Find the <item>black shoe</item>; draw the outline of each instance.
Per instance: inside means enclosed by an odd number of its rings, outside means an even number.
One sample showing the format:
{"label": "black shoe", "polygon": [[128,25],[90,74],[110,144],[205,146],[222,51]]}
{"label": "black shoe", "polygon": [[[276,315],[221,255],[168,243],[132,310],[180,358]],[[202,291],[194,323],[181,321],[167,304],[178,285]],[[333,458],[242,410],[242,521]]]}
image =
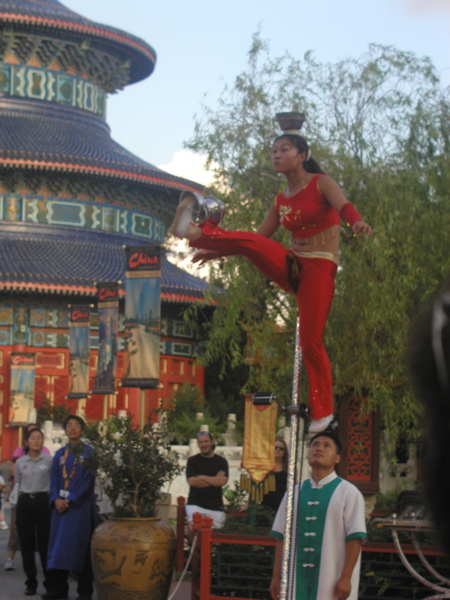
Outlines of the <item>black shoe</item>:
{"label": "black shoe", "polygon": [[36,595],[36,588],[28,587],[27,587],[24,593],[24,595],[29,596]]}
{"label": "black shoe", "polygon": [[42,595],[41,596],[42,600],[67,600],[68,596],[68,593],[62,594],[56,592],[50,591],[52,592],[47,592]]}
{"label": "black shoe", "polygon": [[85,593],[87,594],[82,594],[78,595],[77,600],[92,600],[92,594]]}

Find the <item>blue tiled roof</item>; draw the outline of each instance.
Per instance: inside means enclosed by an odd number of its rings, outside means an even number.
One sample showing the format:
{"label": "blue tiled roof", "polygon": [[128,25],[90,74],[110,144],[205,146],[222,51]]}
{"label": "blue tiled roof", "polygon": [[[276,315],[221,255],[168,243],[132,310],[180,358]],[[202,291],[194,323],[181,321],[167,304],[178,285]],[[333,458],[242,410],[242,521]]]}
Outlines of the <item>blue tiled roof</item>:
{"label": "blue tiled roof", "polygon": [[141,39],[115,28],[94,22],[72,11],[56,0],[0,0],[0,21],[54,30],[59,30],[66,33],[71,32],[84,38],[93,38],[97,43],[105,42],[121,52],[124,59],[131,58],[131,82],[138,81],[150,75],[154,68],[156,60],[156,54],[153,48]]}
{"label": "blue tiled roof", "polygon": [[32,169],[80,172],[101,177],[129,179],[154,186],[179,190],[186,189],[202,190],[202,186],[185,179],[174,176],[140,159],[114,141],[110,136],[109,126],[97,116],[89,114],[76,108],[55,105],[43,101],[18,98],[0,98],[0,129],[1,133],[0,150],[0,165],[10,166],[22,169]]}
{"label": "blue tiled roof", "polygon": [[[121,245],[95,241],[82,240],[21,238],[17,236],[0,236],[0,287],[13,290],[26,289],[50,293],[85,294],[93,294],[96,281],[125,281],[125,251]],[[168,261],[163,254],[162,261],[162,295],[165,300],[183,302],[190,302],[203,299],[208,283],[184,271]]]}

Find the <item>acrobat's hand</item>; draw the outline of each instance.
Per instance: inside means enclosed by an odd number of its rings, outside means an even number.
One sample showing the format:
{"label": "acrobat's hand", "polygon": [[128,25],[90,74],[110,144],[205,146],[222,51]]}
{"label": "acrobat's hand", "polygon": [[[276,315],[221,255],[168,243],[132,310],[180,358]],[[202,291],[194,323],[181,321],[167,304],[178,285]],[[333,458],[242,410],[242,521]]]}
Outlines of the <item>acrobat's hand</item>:
{"label": "acrobat's hand", "polygon": [[356,221],[351,227],[354,234],[354,235],[358,236],[365,235],[371,236],[373,235],[373,231],[370,225],[362,221]]}
{"label": "acrobat's hand", "polygon": [[208,261],[213,260],[220,258],[220,254],[214,251],[210,250],[201,250],[197,252],[196,252],[192,259],[193,264],[194,263],[199,263],[199,267],[207,263]]}

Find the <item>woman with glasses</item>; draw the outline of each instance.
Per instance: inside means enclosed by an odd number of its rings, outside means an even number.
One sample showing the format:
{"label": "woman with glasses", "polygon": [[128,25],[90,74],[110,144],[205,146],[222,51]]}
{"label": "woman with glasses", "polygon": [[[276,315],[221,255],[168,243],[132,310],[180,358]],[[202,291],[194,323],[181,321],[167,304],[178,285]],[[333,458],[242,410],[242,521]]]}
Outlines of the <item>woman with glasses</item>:
{"label": "woman with glasses", "polygon": [[273,471],[268,476],[274,478],[275,489],[264,495],[261,504],[261,506],[268,508],[276,512],[281,502],[286,491],[287,485],[288,453],[287,445],[283,440],[277,439],[275,443],[275,463]]}

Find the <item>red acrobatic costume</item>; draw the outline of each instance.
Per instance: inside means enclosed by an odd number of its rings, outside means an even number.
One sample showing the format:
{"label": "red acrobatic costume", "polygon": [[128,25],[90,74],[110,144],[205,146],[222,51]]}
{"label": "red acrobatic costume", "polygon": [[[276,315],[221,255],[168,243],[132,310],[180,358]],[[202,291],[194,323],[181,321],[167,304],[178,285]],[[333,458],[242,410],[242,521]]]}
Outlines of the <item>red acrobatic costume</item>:
{"label": "red acrobatic costume", "polygon": [[[312,419],[321,419],[333,413],[332,381],[330,361],[323,344],[324,331],[335,289],[334,280],[337,268],[337,256],[330,253],[320,252],[321,236],[322,232],[340,223],[340,216],[321,193],[318,186],[319,175],[315,175],[304,188],[292,197],[286,198],[282,192],[276,199],[276,206],[282,225],[291,232],[293,240],[312,240],[317,247],[317,252],[296,252],[286,249],[281,243],[255,233],[242,231],[227,231],[208,222],[203,225],[201,237],[190,242],[190,247],[214,251],[222,256],[238,255],[247,257],[259,270],[286,291],[294,292],[289,279],[287,260],[288,255],[295,256],[300,264],[300,272],[299,283],[296,294],[300,325],[300,343],[309,381],[309,410]],[[341,216],[352,222],[362,220],[352,205],[348,202],[341,211]]]}

